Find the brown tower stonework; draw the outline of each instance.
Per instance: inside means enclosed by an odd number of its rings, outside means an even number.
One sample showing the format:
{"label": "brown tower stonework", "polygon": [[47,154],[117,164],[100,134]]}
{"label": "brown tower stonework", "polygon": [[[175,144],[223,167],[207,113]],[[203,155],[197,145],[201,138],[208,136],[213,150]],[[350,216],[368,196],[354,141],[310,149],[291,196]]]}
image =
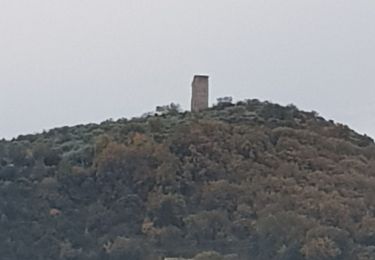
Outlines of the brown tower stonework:
{"label": "brown tower stonework", "polygon": [[192,83],[192,92],[191,111],[194,112],[198,112],[202,110],[204,110],[208,108],[209,96],[209,77],[204,75],[196,75]]}

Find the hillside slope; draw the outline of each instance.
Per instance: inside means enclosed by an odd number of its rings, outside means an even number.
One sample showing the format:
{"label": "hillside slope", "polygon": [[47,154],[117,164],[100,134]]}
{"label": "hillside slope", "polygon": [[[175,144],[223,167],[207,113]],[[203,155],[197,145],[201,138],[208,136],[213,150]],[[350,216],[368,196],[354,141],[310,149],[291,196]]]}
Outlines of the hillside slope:
{"label": "hillside slope", "polygon": [[222,104],[198,114],[178,113],[172,109],[163,115],[72,127],[58,128],[42,134],[21,136],[13,141],[0,141],[0,255],[3,260],[96,259],[156,259],[160,256],[177,256],[192,257],[204,251],[219,252],[198,255],[196,259],[226,259],[254,259],[317,260],[332,259],[375,260],[375,144],[370,138],[356,133],[345,126],[323,119],[315,113],[303,112],[292,106],[285,107],[256,100],[248,100],[235,105]]}

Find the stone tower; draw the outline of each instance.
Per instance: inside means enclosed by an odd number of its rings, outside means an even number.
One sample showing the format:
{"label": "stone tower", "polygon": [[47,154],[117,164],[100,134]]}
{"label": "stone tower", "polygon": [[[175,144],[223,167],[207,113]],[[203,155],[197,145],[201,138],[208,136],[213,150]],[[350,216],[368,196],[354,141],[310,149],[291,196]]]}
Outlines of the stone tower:
{"label": "stone tower", "polygon": [[192,92],[191,111],[194,112],[198,112],[200,111],[208,108],[209,100],[209,76],[201,75],[195,75],[192,84]]}

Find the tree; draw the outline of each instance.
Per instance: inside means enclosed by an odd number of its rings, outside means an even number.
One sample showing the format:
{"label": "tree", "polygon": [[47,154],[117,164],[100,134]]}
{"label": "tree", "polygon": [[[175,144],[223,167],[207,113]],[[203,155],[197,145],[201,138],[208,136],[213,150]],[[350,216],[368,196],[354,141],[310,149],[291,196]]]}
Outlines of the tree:
{"label": "tree", "polygon": [[230,223],[226,216],[224,212],[216,211],[204,211],[196,214],[191,215],[184,219],[187,229],[189,238],[196,240],[199,244],[205,241],[210,240],[210,241],[219,240],[225,238],[230,228]]}
{"label": "tree", "polygon": [[179,104],[172,103],[168,105],[160,106],[156,107],[156,112],[157,112],[163,115],[175,115],[179,114],[182,110]]}
{"label": "tree", "polygon": [[319,238],[315,238],[311,240],[303,247],[301,251],[305,256],[307,260],[327,260],[340,259],[342,252],[338,246],[334,241],[327,237],[321,237]]}

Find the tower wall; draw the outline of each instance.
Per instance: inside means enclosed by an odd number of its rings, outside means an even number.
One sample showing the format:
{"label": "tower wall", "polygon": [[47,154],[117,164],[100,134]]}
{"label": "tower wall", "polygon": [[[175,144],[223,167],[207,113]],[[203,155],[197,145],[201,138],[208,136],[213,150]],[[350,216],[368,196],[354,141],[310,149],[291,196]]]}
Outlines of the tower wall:
{"label": "tower wall", "polygon": [[198,112],[207,109],[209,105],[209,77],[207,76],[200,75],[196,75],[192,83],[192,92],[191,111],[194,112]]}

